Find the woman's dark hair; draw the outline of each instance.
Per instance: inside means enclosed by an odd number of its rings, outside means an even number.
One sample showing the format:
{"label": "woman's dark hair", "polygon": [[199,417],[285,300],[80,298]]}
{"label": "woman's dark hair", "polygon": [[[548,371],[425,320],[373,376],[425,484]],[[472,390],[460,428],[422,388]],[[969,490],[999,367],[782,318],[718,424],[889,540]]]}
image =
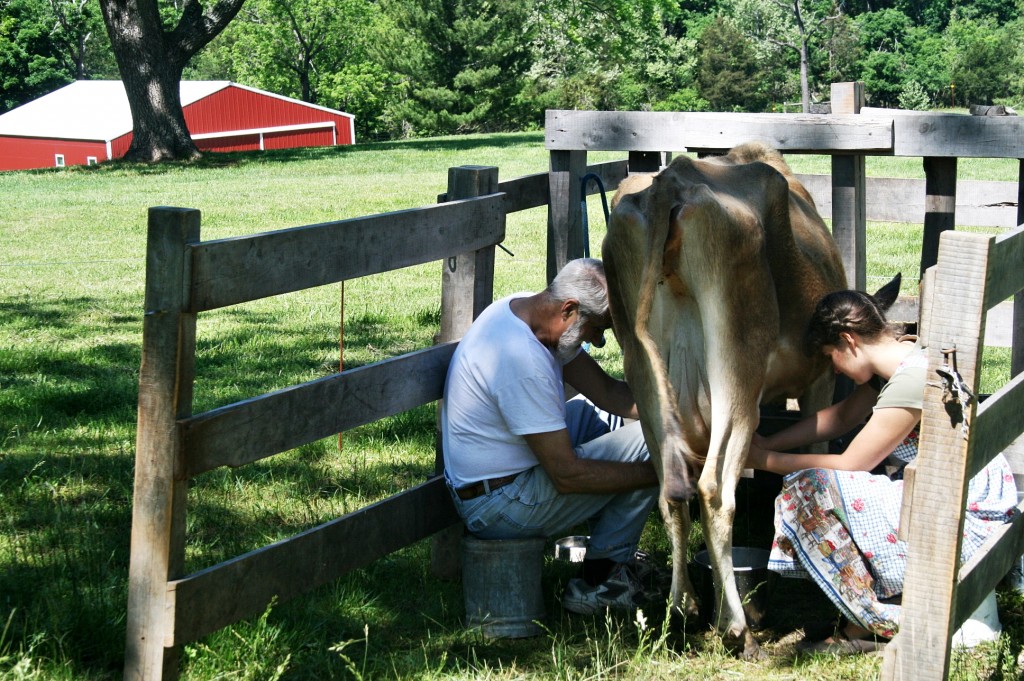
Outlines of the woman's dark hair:
{"label": "woman's dark hair", "polygon": [[811,317],[804,339],[804,351],[809,356],[819,353],[823,347],[839,345],[840,334],[844,332],[853,332],[866,339],[874,339],[891,332],[882,305],[874,296],[856,290],[844,290],[828,294],[819,301]]}

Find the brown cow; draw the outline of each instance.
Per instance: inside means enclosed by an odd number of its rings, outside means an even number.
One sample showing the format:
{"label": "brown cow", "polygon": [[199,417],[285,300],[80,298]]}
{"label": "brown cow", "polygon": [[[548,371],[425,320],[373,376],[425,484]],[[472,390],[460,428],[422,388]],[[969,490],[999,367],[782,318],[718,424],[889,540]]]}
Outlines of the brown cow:
{"label": "brown cow", "polygon": [[625,375],[635,395],[648,445],[661,477],[661,509],[673,542],[672,605],[681,612],[695,613],[697,605],[685,565],[690,518],[685,500],[690,496],[689,471],[699,471],[698,485],[705,537],[711,559],[719,609],[718,627],[730,645],[742,644],[744,658],[762,655],[747,626],[733,575],[731,549],[736,487],[759,416],[759,404],[802,395],[802,411],[811,411],[829,404],[834,377],[824,356],[805,356],[801,338],[816,302],[827,292],[847,287],[841,256],[805,188],[797,181],[777,150],[755,143],[738,146],[722,157],[697,160],[681,156],[657,176],[630,176],[616,194],[603,253],[607,273],[614,330],[624,351]]}

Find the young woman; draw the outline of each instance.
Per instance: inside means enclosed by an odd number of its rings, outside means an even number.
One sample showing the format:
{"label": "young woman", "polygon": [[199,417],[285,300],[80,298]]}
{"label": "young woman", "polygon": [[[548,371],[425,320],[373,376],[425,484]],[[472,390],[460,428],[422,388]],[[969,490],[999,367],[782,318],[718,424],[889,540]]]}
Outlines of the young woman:
{"label": "young woman", "polygon": [[[775,516],[776,535],[768,568],[785,576],[812,578],[836,606],[847,623],[826,639],[827,633],[806,631],[805,648],[844,652],[877,650],[877,639],[888,639],[897,631],[907,545],[896,538],[903,493],[902,468],[916,457],[927,364],[924,350],[912,340],[897,339],[890,330],[878,299],[859,291],[839,291],[822,298],[815,311],[805,337],[807,352],[822,352],[830,357],[836,370],[854,381],[857,387],[847,398],[773,435],[754,438],[748,460],[750,466],[784,475],[783,489],[776,501]],[[998,525],[1010,518],[1017,501],[1012,472],[1000,454],[970,482],[961,558],[967,561]],[[782,452],[812,443],[832,440],[852,430],[870,417],[842,454],[794,454]]]}

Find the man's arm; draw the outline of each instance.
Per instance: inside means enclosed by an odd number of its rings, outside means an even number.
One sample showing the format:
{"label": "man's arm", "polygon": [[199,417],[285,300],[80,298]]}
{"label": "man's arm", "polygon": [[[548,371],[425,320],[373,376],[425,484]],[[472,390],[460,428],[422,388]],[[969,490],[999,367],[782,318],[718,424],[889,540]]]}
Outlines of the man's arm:
{"label": "man's arm", "polygon": [[560,493],[619,493],[658,485],[658,480],[654,468],[650,461],[638,462],[617,462],[577,458],[566,429],[555,431],[525,435],[525,440]]}
{"label": "man's arm", "polygon": [[629,386],[624,382],[609,376],[587,352],[581,352],[562,368],[565,381],[585,396],[598,407],[613,414],[627,418],[638,418],[635,401]]}

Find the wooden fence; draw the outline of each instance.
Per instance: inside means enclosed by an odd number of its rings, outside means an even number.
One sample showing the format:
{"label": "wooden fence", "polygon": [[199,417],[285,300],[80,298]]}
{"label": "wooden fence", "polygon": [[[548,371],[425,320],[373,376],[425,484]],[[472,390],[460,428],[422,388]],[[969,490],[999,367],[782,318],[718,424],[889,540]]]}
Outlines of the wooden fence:
{"label": "wooden fence", "polygon": [[[440,475],[404,492],[291,537],[191,574],[184,574],[187,486],[190,479],[221,466],[238,467],[439,399],[454,346],[474,318],[493,298],[494,245],[504,240],[506,214],[547,205],[550,194],[547,172],[499,183],[497,167],[450,168],[448,192],[439,205],[220,240],[200,241],[200,211],[181,208],[152,208],[149,213],[144,325],[129,574],[125,678],[153,680],[178,677],[181,645],[263,611],[275,599],[282,603],[403,547],[450,528],[462,529]],[[432,261],[442,261],[442,319],[438,345],[196,414],[192,413],[197,315],[205,311]],[[438,542],[433,560],[437,572],[452,572],[455,542]],[[627,174],[625,161],[589,167],[613,187]]]}
{"label": "wooden fence", "polygon": [[946,395],[936,369],[954,362],[967,387],[978,396],[987,310],[1024,288],[1024,227],[998,237],[964,232],[945,232],[941,237],[937,264],[927,275],[923,292],[921,328],[928,354],[929,366],[922,421],[919,454],[906,478],[900,533],[910,544],[903,591],[900,631],[886,649],[881,678],[888,680],[927,681],[949,678],[951,637],[1024,552],[1024,517],[1018,514],[1011,523],[1004,524],[971,561],[961,566],[959,561],[968,483],[994,456],[1006,450],[1024,431],[1024,374],[1018,374],[980,405],[975,400],[962,412],[946,406],[955,394]]}
{"label": "wooden fence", "polygon": [[[146,290],[129,582],[125,677],[132,679],[176,678],[181,645],[241,619],[261,613],[274,598],[285,601],[400,548],[458,524],[441,477],[346,516],[192,574],[184,574],[187,481],[216,467],[243,465],[440,398],[454,343],[493,296],[494,245],[502,241],[507,213],[548,205],[548,279],[569,259],[582,255],[581,178],[592,171],[600,176],[609,192],[630,172],[658,170],[670,151],[717,152],[756,138],[784,151],[832,154],[832,221],[853,285],[864,284],[865,154],[916,155],[924,157],[925,174],[923,268],[937,247],[939,234],[955,224],[956,156],[1024,158],[1024,127],[1019,120],[926,115],[897,117],[579,112],[551,111],[548,115],[546,135],[552,161],[548,172],[499,183],[496,168],[475,166],[450,170],[445,202],[435,206],[215,241],[201,242],[198,210],[154,207],[149,216]],[[198,414],[192,413],[197,314],[208,310],[436,260],[442,261],[442,341],[436,346]],[[435,544],[435,568],[450,570],[455,543],[452,532]],[[587,166],[588,149],[627,151],[629,160]],[[1022,333],[1014,333],[1014,376],[1021,366]],[[1018,295],[1015,331],[1023,317]]]}

